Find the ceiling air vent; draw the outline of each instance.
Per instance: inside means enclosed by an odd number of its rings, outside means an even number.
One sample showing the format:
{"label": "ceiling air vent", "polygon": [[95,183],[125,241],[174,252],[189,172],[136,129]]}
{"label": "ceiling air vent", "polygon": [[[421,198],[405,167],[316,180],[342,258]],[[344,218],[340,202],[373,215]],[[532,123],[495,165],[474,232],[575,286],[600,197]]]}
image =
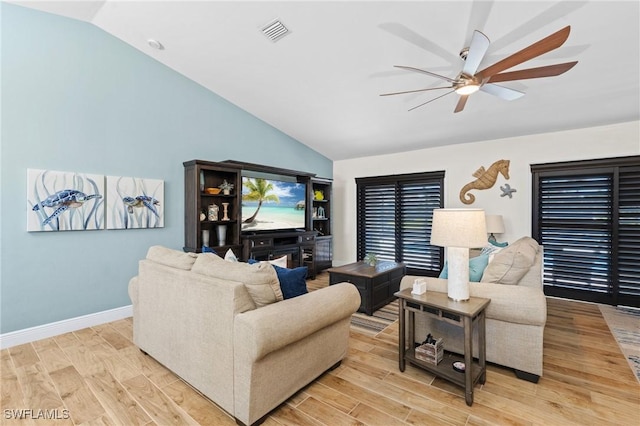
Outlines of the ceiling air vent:
{"label": "ceiling air vent", "polygon": [[267,36],[271,41],[275,42],[279,40],[291,32],[283,25],[282,21],[276,20],[271,22],[264,26],[261,30],[265,36]]}

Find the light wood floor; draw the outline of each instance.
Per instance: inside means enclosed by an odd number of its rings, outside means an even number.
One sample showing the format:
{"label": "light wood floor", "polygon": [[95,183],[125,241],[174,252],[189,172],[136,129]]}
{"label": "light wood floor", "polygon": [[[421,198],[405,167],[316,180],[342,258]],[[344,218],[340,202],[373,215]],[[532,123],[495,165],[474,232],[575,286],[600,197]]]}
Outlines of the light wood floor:
{"label": "light wood floor", "polygon": [[[595,305],[553,299],[549,299],[544,354],[544,375],[537,385],[517,379],[510,370],[489,365],[486,384],[475,388],[475,401],[472,407],[466,406],[462,389],[409,366],[404,373],[399,373],[397,359],[397,326],[390,327],[375,337],[352,332],[349,354],[338,369],[324,375],[293,396],[267,418],[264,425],[486,425],[493,424],[526,425],[640,425],[640,387]],[[151,358],[142,354],[132,342],[132,319],[114,322],[7,349],[1,351],[1,424],[40,425],[52,424],[113,425],[169,425],[173,424],[234,425],[234,420]],[[55,420],[12,420],[10,410],[32,409],[30,417],[46,414],[70,418]],[[311,289],[327,286],[327,273],[308,283]]]}

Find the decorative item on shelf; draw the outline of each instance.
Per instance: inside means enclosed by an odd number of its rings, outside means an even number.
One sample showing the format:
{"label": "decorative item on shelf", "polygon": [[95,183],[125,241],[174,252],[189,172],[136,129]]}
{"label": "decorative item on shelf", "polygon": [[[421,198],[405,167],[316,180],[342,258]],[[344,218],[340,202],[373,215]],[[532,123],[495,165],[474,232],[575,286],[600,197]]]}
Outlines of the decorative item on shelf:
{"label": "decorative item on shelf", "polygon": [[489,234],[488,241],[491,242],[496,242],[495,234],[501,234],[505,232],[503,218],[501,215],[486,215],[486,229]]}
{"label": "decorative item on shelf", "polygon": [[216,231],[217,231],[218,245],[219,246],[224,246],[226,243],[226,239],[227,225],[218,225]]}
{"label": "decorative item on shelf", "polygon": [[209,187],[205,189],[205,193],[209,194],[210,195],[216,195],[220,193],[221,191],[221,189],[219,188]]}
{"label": "decorative item on shelf", "polygon": [[207,214],[206,216],[205,212],[201,212],[199,216],[200,220],[201,221],[205,221],[207,218]]}
{"label": "decorative item on shelf", "polygon": [[415,355],[417,359],[436,365],[443,359],[444,351],[442,338],[435,338],[430,334],[428,334],[427,339],[419,346],[415,348]]}
{"label": "decorative item on shelf", "polygon": [[315,190],[314,193],[314,199],[320,201],[324,200],[324,192],[321,190]]}
{"label": "decorative item on shelf", "polygon": [[212,204],[208,206],[208,212],[207,217],[209,221],[217,221],[219,217],[219,208],[216,204]]}
{"label": "decorative item on shelf", "polygon": [[364,258],[364,262],[366,263],[370,266],[376,266],[378,259],[377,260],[377,255],[373,253],[367,253]]}
{"label": "decorative item on shelf", "polygon": [[222,191],[224,195],[230,195],[230,191],[233,190],[234,186],[234,184],[230,183],[225,179],[221,185],[219,185],[219,187]]}
{"label": "decorative item on shelf", "polygon": [[322,207],[318,207],[317,214],[319,218],[325,218],[325,209]]}
{"label": "decorative item on shelf", "polygon": [[222,203],[223,209],[223,216],[222,221],[229,221],[230,219],[228,215],[228,211],[229,203]]}
{"label": "decorative item on shelf", "polygon": [[495,162],[487,170],[482,166],[473,173],[473,175],[477,179],[465,185],[461,190],[459,196],[461,202],[468,205],[473,203],[476,197],[472,194],[468,194],[469,191],[474,190],[484,190],[493,187],[497,180],[498,174],[502,174],[505,179],[509,180],[509,168],[510,160],[506,160],[502,159]]}
{"label": "decorative item on shelf", "polygon": [[486,245],[486,222],[484,209],[434,209],[430,244],[447,248],[448,277],[447,292],[449,298],[455,301],[469,300],[469,248],[480,247]]}
{"label": "decorative item on shelf", "polygon": [[203,246],[205,247],[209,247],[210,241],[210,231],[208,230],[203,230],[202,233],[202,238]]}
{"label": "decorative item on shelf", "polygon": [[313,218],[317,218],[318,216],[318,208],[316,207],[313,208],[313,212],[312,216]]}

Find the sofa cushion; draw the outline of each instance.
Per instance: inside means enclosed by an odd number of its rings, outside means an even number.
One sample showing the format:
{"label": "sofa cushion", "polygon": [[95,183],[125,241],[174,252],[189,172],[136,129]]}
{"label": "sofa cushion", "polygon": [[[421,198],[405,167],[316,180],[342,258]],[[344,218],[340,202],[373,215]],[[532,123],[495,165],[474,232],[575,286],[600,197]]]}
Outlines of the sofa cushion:
{"label": "sofa cushion", "polygon": [[148,250],[146,258],[160,264],[171,267],[184,270],[190,271],[198,255],[194,253],[187,253],[167,248],[162,246],[157,245],[155,246],[151,246]]}
{"label": "sofa cushion", "polygon": [[308,267],[304,266],[291,269],[281,267],[274,264],[273,266],[277,274],[284,299],[296,297],[309,292],[306,285],[306,279],[308,271]]}
{"label": "sofa cushion", "polygon": [[482,282],[486,282],[511,285],[516,285],[529,270],[534,263],[536,255],[539,249],[539,245],[533,238],[527,237],[522,237],[496,254],[485,270],[481,280]]}
{"label": "sofa cushion", "polygon": [[242,282],[245,286],[256,306],[259,307],[267,305],[284,299],[280,286],[277,275],[272,265],[266,262],[251,264],[240,262],[228,262],[214,254],[199,254],[192,268],[193,272],[221,279]]}
{"label": "sofa cushion", "polygon": [[[474,282],[478,282],[481,280],[484,271],[489,261],[489,255],[484,254],[474,257],[469,260],[469,280]],[[438,278],[448,279],[448,265],[446,260],[444,266]]]}

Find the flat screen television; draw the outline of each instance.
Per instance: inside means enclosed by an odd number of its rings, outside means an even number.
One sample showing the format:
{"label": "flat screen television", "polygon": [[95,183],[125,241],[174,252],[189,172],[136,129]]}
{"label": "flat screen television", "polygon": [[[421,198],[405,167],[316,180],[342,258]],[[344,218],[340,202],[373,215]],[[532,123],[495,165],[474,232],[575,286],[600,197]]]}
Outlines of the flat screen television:
{"label": "flat screen television", "polygon": [[241,228],[243,232],[253,232],[301,229],[305,229],[305,212],[306,184],[291,181],[242,176],[242,196],[241,217],[242,223]]}

